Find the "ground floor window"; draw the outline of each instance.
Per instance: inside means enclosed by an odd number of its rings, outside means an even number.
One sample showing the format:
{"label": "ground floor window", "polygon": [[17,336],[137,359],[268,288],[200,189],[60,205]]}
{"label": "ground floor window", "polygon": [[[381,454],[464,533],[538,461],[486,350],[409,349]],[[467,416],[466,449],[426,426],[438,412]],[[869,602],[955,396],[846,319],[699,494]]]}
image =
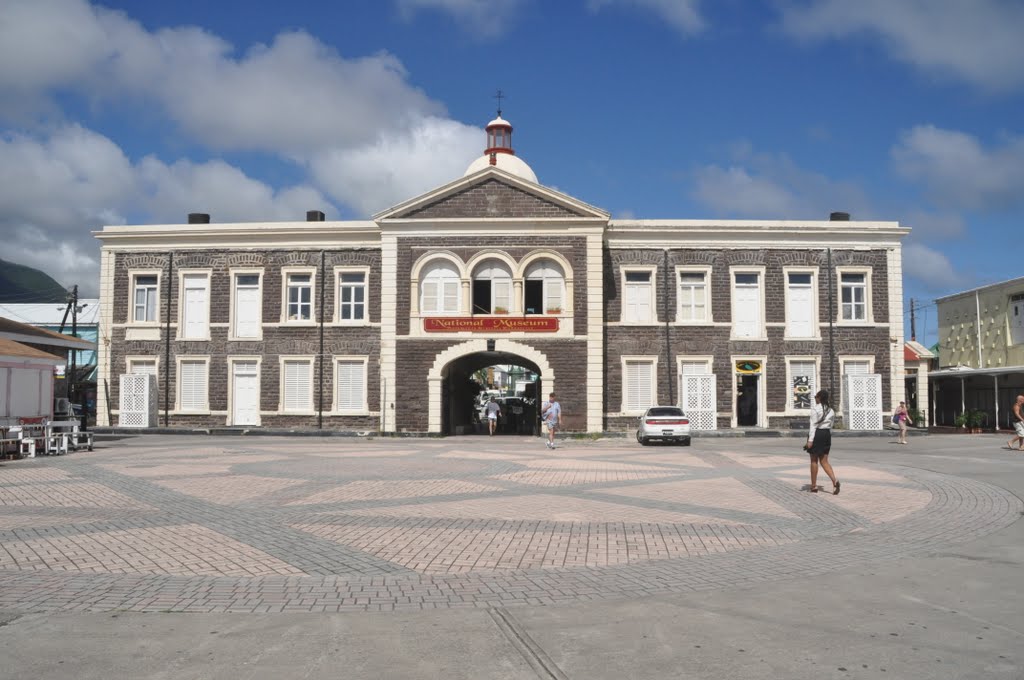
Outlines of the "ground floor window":
{"label": "ground floor window", "polygon": [[343,413],[348,412],[367,412],[367,361],[365,357],[354,357],[336,359],[335,383],[336,391],[335,411]]}
{"label": "ground floor window", "polygon": [[655,358],[623,358],[623,400],[622,411],[626,413],[640,413],[656,403],[655,367],[656,363]]}

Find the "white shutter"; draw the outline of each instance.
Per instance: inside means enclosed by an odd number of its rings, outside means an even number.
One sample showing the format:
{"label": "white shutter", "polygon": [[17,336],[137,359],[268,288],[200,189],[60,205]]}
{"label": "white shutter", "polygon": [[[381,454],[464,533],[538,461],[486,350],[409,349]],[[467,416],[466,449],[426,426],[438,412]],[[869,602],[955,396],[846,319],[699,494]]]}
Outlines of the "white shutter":
{"label": "white shutter", "polygon": [[628,283],[625,287],[625,303],[626,307],[624,315],[626,321],[643,323],[651,321],[652,317],[651,310],[651,287],[649,282],[645,283]]}
{"label": "white shutter", "polygon": [[755,284],[736,285],[734,297],[736,302],[733,319],[736,338],[748,338],[759,337],[761,332],[761,323],[760,286]]}
{"label": "white shutter", "polygon": [[550,309],[560,309],[565,310],[562,301],[562,281],[559,279],[548,279],[544,281],[544,291],[545,299],[544,304],[545,308],[545,312]]}
{"label": "white shutter", "polygon": [[261,318],[259,289],[255,287],[240,287],[236,289],[235,310],[235,337],[242,338],[254,338],[259,337]]}
{"label": "white shutter", "polygon": [[428,313],[433,313],[438,311],[438,282],[431,280],[423,281],[422,288],[422,297],[421,312]]}
{"label": "white shutter", "polygon": [[443,305],[442,310],[445,312],[454,313],[459,311],[459,306],[458,302],[460,282],[456,280],[447,280],[443,282]]}
{"label": "white shutter", "polygon": [[8,400],[7,396],[8,392],[8,387],[10,372],[9,368],[0,367],[0,418],[10,417],[8,409]]}
{"label": "white shutter", "polygon": [[808,286],[788,286],[787,292],[788,329],[788,337],[814,337],[813,320],[813,307],[812,288]]}
{"label": "white shutter", "polygon": [[284,400],[283,407],[285,411],[299,411],[304,412],[312,410],[312,396],[311,392],[312,378],[312,362],[306,361],[285,361],[283,381],[284,387]]}
{"label": "white shutter", "polygon": [[681,375],[702,375],[710,373],[708,361],[699,360],[697,361],[680,361]]}
{"label": "white shutter", "polygon": [[868,375],[870,370],[870,362],[866,360],[857,360],[855,361],[846,361],[843,365],[843,375]]}
{"label": "white shutter", "polygon": [[180,368],[179,400],[181,411],[197,411],[206,409],[207,399],[207,363],[202,361],[181,361]]}
{"label": "white shutter", "polygon": [[188,339],[199,339],[206,338],[208,334],[207,327],[209,314],[208,309],[208,277],[204,275],[184,275],[184,329],[182,337]]}
{"label": "white shutter", "polygon": [[157,375],[156,360],[136,360],[131,362],[130,372],[133,374]]}
{"label": "white shutter", "polygon": [[511,282],[508,280],[497,279],[492,281],[493,308],[504,308],[507,312],[511,312]]}
{"label": "white shutter", "polygon": [[624,378],[625,386],[625,398],[624,411],[642,411],[652,405],[653,385],[653,363],[648,361],[626,361],[625,366],[625,374]]}
{"label": "white shutter", "polygon": [[365,400],[365,363],[361,361],[339,361],[337,365],[337,411],[361,411],[366,407]]}

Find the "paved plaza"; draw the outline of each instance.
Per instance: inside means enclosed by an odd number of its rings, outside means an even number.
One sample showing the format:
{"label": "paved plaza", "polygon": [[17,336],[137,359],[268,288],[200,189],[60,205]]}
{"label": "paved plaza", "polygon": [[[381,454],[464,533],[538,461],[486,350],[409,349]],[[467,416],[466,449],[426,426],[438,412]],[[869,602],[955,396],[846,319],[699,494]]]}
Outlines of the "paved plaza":
{"label": "paved plaza", "polygon": [[[589,667],[571,656],[579,640],[568,636],[584,611],[605,622],[610,611],[648,626],[669,608],[677,620],[683,605],[703,624],[717,600],[755,602],[766,615],[788,609],[823,581],[858,580],[845,595],[892,602],[885,582],[906,566],[941,555],[971,555],[971,547],[1019,533],[1024,455],[998,449],[997,437],[916,436],[906,448],[879,437],[837,437],[834,462],[843,485],[841,495],[808,493],[808,469],[797,439],[695,439],[692,447],[642,446],[625,439],[565,442],[553,452],[535,438],[493,437],[401,439],[155,436],[104,438],[93,452],[0,464],[0,605],[9,631],[101,621],[105,629],[127,624],[142,613],[232,615],[218,627],[252,626],[250,642],[278,627],[324,626],[324,614],[344,615],[349,628],[383,633],[366,644],[383,646],[398,625],[409,640],[436,626],[477,642],[481,658],[467,664],[467,677],[631,677],[636,665],[612,675],[607,662]],[[1003,655],[988,677],[1022,677],[1016,652]],[[1016,648],[1024,644],[1019,610],[998,623]],[[719,677],[720,660],[692,677]],[[1021,567],[1018,546],[1002,567]],[[170,618],[142,618],[156,631]],[[421,670],[397,677],[442,677]],[[503,670],[468,669],[501,661]],[[687,645],[688,658],[703,647]],[[464,677],[448,668],[443,677]]]}

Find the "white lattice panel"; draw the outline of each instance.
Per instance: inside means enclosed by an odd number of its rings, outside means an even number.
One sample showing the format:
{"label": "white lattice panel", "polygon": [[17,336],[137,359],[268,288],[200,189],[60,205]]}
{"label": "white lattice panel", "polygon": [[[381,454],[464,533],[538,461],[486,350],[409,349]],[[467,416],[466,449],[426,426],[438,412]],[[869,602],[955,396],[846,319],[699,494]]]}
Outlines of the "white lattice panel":
{"label": "white lattice panel", "polygon": [[846,410],[846,423],[849,430],[875,430],[882,429],[881,375],[876,374],[858,375],[846,374],[844,378],[844,399]]}
{"label": "white lattice panel", "polygon": [[156,376],[151,374],[121,374],[120,379],[120,403],[119,426],[129,428],[143,428],[155,426],[157,422],[157,391]]}
{"label": "white lattice panel", "polygon": [[717,430],[717,405],[716,376],[712,374],[703,374],[699,375],[682,375],[680,388],[681,406],[690,420],[691,428],[695,430]]}

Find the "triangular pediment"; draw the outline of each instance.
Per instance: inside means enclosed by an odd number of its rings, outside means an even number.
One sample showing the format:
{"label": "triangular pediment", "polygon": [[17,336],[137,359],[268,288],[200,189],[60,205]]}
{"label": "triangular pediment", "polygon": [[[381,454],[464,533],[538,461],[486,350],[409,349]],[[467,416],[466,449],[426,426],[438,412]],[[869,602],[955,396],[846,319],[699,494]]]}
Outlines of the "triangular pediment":
{"label": "triangular pediment", "polygon": [[398,205],[375,216],[376,221],[392,220],[519,219],[609,219],[607,213],[562,193],[518,177],[495,167],[490,167]]}

